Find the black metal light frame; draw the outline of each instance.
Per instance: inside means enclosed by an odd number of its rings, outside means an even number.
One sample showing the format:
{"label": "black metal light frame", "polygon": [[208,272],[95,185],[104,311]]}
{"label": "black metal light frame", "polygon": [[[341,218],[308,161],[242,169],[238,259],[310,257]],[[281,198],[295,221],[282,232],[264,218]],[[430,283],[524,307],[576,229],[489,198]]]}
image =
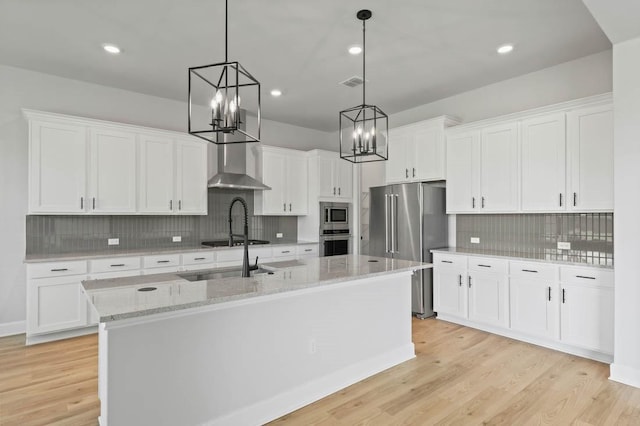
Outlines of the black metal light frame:
{"label": "black metal light frame", "polygon": [[[259,81],[237,61],[228,61],[228,0],[225,0],[225,61],[207,65],[192,67],[188,69],[188,133],[213,143],[221,144],[260,142],[261,116],[261,89]],[[215,118],[211,107],[211,119],[207,114],[206,126],[201,122],[196,124],[194,109],[194,81],[205,85],[207,94],[212,93],[208,98],[213,99],[218,91],[225,92],[227,101],[231,97],[238,102],[242,98],[241,93],[247,93],[252,90],[258,90],[254,95],[257,101],[255,115],[243,108],[248,114],[240,113],[240,105],[236,105],[237,111],[231,119],[221,124],[219,119]],[[243,116],[247,120],[253,116],[257,121],[257,130],[255,135],[248,132],[246,128],[246,122],[241,121]]]}
{"label": "black metal light frame", "polygon": [[[365,9],[357,12],[356,17],[362,21],[363,29],[363,99],[362,104],[340,111],[339,116],[339,129],[340,157],[353,163],[384,161],[388,160],[388,116],[378,106],[366,104],[366,69],[365,62],[366,56],[365,33],[365,23],[372,15],[371,11]],[[363,132],[371,139],[362,139]],[[367,128],[374,130],[371,134],[366,133]]]}

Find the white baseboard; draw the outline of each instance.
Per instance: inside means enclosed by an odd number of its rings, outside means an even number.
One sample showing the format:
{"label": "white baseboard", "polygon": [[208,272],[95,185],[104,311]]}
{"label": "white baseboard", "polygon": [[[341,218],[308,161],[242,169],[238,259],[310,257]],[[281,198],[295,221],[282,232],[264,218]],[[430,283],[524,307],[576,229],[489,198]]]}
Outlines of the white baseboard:
{"label": "white baseboard", "polygon": [[640,370],[638,369],[618,364],[614,362],[610,367],[610,375],[609,379],[614,381],[638,388],[640,388]]}
{"label": "white baseboard", "polygon": [[349,386],[408,360],[415,358],[415,347],[412,343],[395,350],[355,364],[303,385],[220,418],[204,423],[208,426],[219,426],[247,424],[264,424],[321,399]]}
{"label": "white baseboard", "polygon": [[70,338],[77,337],[89,334],[97,333],[97,327],[96,325],[88,327],[75,329],[38,335],[28,335],[26,338],[26,345],[30,345],[50,342],[53,341]]}
{"label": "white baseboard", "polygon": [[0,324],[0,337],[4,337],[9,336],[20,334],[24,334],[26,330],[26,321],[25,320],[21,321],[18,321]]}

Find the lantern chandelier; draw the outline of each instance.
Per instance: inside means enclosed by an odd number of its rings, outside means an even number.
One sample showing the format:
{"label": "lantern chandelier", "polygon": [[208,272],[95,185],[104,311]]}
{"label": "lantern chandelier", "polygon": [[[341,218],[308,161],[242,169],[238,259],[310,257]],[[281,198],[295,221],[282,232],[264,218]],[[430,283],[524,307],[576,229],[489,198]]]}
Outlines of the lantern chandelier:
{"label": "lantern chandelier", "polygon": [[225,55],[224,62],[189,68],[188,92],[189,96],[188,105],[188,132],[192,135],[196,136],[216,144],[260,142],[261,115],[260,110],[260,84],[238,61],[228,61],[228,0],[225,0]]}
{"label": "lantern chandelier", "polygon": [[365,96],[366,92],[366,73],[365,60],[366,56],[365,35],[365,22],[372,17],[372,11],[364,9],[357,12],[356,16],[362,23],[363,42],[362,47],[363,63],[362,104],[342,111],[339,115],[340,145],[340,157],[354,163],[358,163],[378,161],[385,161],[388,157],[388,117],[381,109],[374,105],[367,105]]}

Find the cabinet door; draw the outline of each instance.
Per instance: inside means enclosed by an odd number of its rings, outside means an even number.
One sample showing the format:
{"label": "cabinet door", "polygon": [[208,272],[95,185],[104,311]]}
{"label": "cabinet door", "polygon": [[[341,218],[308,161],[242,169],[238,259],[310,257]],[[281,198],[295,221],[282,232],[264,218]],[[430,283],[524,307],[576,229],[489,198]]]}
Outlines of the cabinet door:
{"label": "cabinet door", "polygon": [[66,276],[68,277],[45,278],[29,280],[28,284],[27,309],[27,334],[34,334],[46,333],[87,326],[88,322],[87,313],[87,300],[81,288],[81,282],[86,276]]}
{"label": "cabinet door", "polygon": [[464,318],[467,316],[466,295],[466,284],[467,276],[465,270],[451,267],[444,267],[436,266],[433,271],[434,289],[433,287],[434,297],[434,311],[438,313],[443,313],[453,315]]}
{"label": "cabinet door", "polygon": [[336,177],[337,197],[349,200],[353,197],[353,170],[352,163],[338,158],[339,159],[334,160],[334,170],[335,168],[334,176]]}
{"label": "cabinet door", "polygon": [[611,106],[599,106],[571,112],[567,115],[570,174],[569,209],[574,211],[613,210],[613,112]]}
{"label": "cabinet door", "polygon": [[440,122],[436,125],[418,125],[414,130],[412,145],[413,152],[409,161],[412,165],[410,175],[413,179],[422,181],[429,180],[440,180],[445,179],[445,163],[444,130]]}
{"label": "cabinet door", "polygon": [[518,152],[518,131],[517,122],[483,129],[481,137],[481,189],[480,212],[509,212],[518,210],[519,181]]}
{"label": "cabinet door", "polygon": [[194,141],[185,141],[181,140],[176,142],[176,154],[177,164],[176,173],[177,175],[176,186],[177,211],[174,204],[174,210],[179,214],[191,215],[194,214],[207,214],[207,149],[206,142]]}
{"label": "cabinet door", "polygon": [[467,279],[469,306],[469,312],[468,319],[492,325],[503,326],[508,326],[507,311],[508,303],[506,283],[506,277],[498,274],[470,272]]}
{"label": "cabinet door", "polygon": [[136,135],[132,133],[97,127],[92,127],[90,131],[91,155],[91,163],[90,202],[89,211],[97,213],[136,213],[136,166],[137,160]]}
{"label": "cabinet door", "polygon": [[263,150],[262,155],[262,182],[271,188],[270,190],[261,191],[262,203],[262,215],[284,215],[289,210],[285,200],[285,193],[288,183],[285,178],[286,174],[287,160],[285,155],[267,150]]}
{"label": "cabinet door", "polygon": [[337,196],[336,177],[335,175],[336,171],[334,168],[335,160],[330,158],[319,156],[317,157],[318,165],[318,175],[319,183],[318,181],[319,197],[332,197]]}
{"label": "cabinet door", "polygon": [[446,199],[447,209],[447,213],[470,213],[478,211],[480,207],[480,200],[478,199],[479,185],[479,180],[477,163],[479,156],[479,134],[476,132],[464,133],[466,134],[453,135],[447,138],[446,174],[447,178],[447,194]]}
{"label": "cabinet door", "polygon": [[559,113],[523,121],[521,125],[522,131],[522,148],[521,153],[522,175],[522,211],[565,211],[567,205],[565,176],[566,172],[566,147],[565,114]]}
{"label": "cabinet door", "polygon": [[548,338],[556,338],[557,325],[556,312],[555,308],[558,304],[557,295],[557,284],[535,279],[517,278],[510,278],[510,315],[511,329],[531,335]]}
{"label": "cabinet door", "polygon": [[30,213],[82,213],[86,211],[87,161],[86,127],[77,125],[32,121],[30,127],[30,149],[29,203]]}
{"label": "cabinet door", "polygon": [[391,129],[389,132],[389,137],[390,141],[388,148],[388,159],[385,163],[386,169],[386,179],[387,183],[405,182],[409,180],[409,167],[407,164],[407,148],[412,141],[410,133],[404,128],[400,128],[398,129]]}
{"label": "cabinet door", "polygon": [[172,212],[176,202],[174,197],[175,161],[174,140],[160,136],[140,135],[140,160],[139,175],[140,183],[138,208],[141,213],[160,214],[167,214]]}
{"label": "cabinet door", "polygon": [[613,354],[613,345],[614,297],[613,288],[606,288],[562,283],[561,297],[560,340],[565,343],[610,354]]}
{"label": "cabinet door", "polygon": [[308,214],[308,169],[306,157],[298,155],[292,155],[287,158],[285,189],[288,193],[285,201],[286,205],[287,213],[293,215],[304,215]]}

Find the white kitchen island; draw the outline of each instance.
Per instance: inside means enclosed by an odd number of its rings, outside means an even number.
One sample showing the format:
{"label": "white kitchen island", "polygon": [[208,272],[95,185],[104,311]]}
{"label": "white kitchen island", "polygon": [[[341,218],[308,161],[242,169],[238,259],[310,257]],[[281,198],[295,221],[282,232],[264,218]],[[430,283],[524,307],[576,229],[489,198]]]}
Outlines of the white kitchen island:
{"label": "white kitchen island", "polygon": [[414,270],[427,268],[432,265],[400,260],[349,255],[317,258],[263,265],[274,273],[246,278],[230,278],[188,281],[175,274],[163,274],[83,282],[84,291],[100,317],[99,338],[99,395],[101,402],[100,424],[104,426],[139,425],[255,425],[265,423],[415,356],[411,335],[411,275]]}

